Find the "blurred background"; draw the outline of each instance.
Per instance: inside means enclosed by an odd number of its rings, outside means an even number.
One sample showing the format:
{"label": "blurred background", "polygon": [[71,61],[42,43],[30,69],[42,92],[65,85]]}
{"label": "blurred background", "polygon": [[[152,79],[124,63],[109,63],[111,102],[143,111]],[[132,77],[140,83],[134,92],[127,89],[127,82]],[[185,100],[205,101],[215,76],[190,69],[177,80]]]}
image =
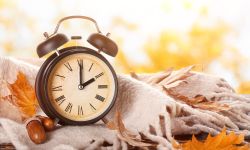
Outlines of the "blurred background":
{"label": "blurred background", "polygon": [[[250,1],[244,0],[147,0],[124,0],[122,1],[116,0],[31,0],[0,0],[0,56],[11,56],[24,58],[37,57],[36,52],[36,47],[40,42],[44,40],[43,32],[47,31],[50,35],[53,32],[58,20],[65,16],[72,15],[84,15],[92,17],[97,21],[103,33],[111,32],[111,38],[119,44],[119,52],[117,58],[111,58],[106,56],[114,65],[118,73],[141,72],[155,72],[164,70],[170,67],[179,68],[194,64],[198,66],[199,70],[224,77],[234,87],[241,93],[250,93]],[[95,31],[94,25],[87,21],[75,20],[65,22],[59,31],[69,35],[80,35],[84,37],[80,43],[85,46],[89,46],[84,38]]]}

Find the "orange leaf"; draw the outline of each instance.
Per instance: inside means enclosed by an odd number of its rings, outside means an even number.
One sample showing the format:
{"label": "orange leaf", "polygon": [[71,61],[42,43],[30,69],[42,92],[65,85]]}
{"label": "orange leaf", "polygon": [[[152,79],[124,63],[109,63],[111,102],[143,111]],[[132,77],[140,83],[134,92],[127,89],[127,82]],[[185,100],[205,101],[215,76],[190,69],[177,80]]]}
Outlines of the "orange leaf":
{"label": "orange leaf", "polygon": [[242,144],[244,141],[244,135],[240,134],[241,135],[237,135],[233,132],[230,132],[227,136],[226,131],[226,129],[224,128],[221,132],[221,133],[216,136],[212,137],[209,134],[208,136],[204,142],[200,141],[198,141],[194,135],[192,138],[193,139],[186,142],[187,143],[179,144],[174,144],[177,142],[172,142],[172,145],[174,149],[189,150],[205,150],[203,149],[210,150],[246,150],[250,149],[250,146],[248,145],[240,145],[240,146],[237,144]]}
{"label": "orange leaf", "polygon": [[17,106],[22,114],[23,119],[26,119],[32,117],[36,112],[38,104],[34,89],[29,83],[24,74],[20,72],[19,72],[17,76],[17,80],[12,84],[8,84],[8,88],[10,89],[12,96],[12,103]]}

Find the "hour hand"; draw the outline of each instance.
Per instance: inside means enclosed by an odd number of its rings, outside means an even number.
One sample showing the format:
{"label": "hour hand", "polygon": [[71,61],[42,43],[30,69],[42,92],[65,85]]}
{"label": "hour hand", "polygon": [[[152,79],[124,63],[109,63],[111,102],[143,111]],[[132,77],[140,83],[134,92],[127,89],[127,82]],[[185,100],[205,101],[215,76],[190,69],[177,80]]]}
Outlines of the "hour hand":
{"label": "hour hand", "polygon": [[95,81],[95,78],[92,78],[90,79],[84,83],[80,85],[83,87],[83,88]]}

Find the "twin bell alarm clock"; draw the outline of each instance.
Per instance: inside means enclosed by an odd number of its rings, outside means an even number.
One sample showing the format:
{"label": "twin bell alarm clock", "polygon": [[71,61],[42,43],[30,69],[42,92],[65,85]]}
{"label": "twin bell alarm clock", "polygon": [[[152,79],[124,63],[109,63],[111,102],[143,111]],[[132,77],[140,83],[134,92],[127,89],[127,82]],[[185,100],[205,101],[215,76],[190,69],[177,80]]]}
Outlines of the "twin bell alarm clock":
{"label": "twin bell alarm clock", "polygon": [[[109,38],[109,32],[106,36],[102,34],[95,20],[89,17],[83,16],[69,16],[61,19],[58,23],[53,34],[49,35],[45,32],[46,40],[37,46],[37,53],[40,58],[50,53],[51,54],[45,61],[38,72],[35,85],[36,95],[40,106],[47,116],[53,119],[57,119],[60,125],[84,125],[94,123],[103,118],[110,110],[114,104],[116,99],[118,87],[117,77],[113,68],[107,60],[101,53],[102,52],[108,55],[115,57],[118,51],[116,43]],[[90,35],[87,40],[96,50],[87,47],[79,46],[72,46],[64,48],[59,48],[69,41],[68,37],[64,34],[58,32],[61,22],[71,19],[82,19],[90,21],[95,25],[97,32]],[[72,36],[71,39],[80,39],[80,36]]]}

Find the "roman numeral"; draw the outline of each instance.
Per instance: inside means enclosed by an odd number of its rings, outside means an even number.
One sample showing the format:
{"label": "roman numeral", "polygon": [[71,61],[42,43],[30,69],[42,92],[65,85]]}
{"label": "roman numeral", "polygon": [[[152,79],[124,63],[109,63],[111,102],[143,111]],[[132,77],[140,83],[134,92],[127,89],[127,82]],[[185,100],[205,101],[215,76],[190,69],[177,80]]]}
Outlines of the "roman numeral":
{"label": "roman numeral", "polygon": [[97,99],[103,102],[105,99],[105,98],[97,94],[95,97]]}
{"label": "roman numeral", "polygon": [[82,106],[78,105],[78,115],[83,115],[83,111]]}
{"label": "roman numeral", "polygon": [[64,95],[60,96],[59,97],[54,100],[59,103],[60,106],[65,100],[66,100]]}
{"label": "roman numeral", "polygon": [[103,74],[104,76],[104,72],[102,72],[95,76],[96,79],[102,76]]}
{"label": "roman numeral", "polygon": [[71,71],[73,71],[72,67],[70,66],[69,62],[68,62],[64,64],[66,68],[70,70]]}
{"label": "roman numeral", "polygon": [[52,91],[62,91],[62,86],[56,86],[58,87],[54,87],[53,86]]}
{"label": "roman numeral", "polygon": [[63,78],[65,78],[65,76],[60,75],[56,74],[56,76]]}
{"label": "roman numeral", "polygon": [[91,68],[92,70],[93,63],[92,63],[88,71],[90,72]]}
{"label": "roman numeral", "polygon": [[77,59],[78,65],[81,67],[83,67],[83,60],[82,59],[78,60],[80,59]]}
{"label": "roman numeral", "polygon": [[108,85],[98,85],[98,89],[103,89],[108,87]]}
{"label": "roman numeral", "polygon": [[71,112],[73,105],[70,103],[68,103],[67,107],[65,109],[66,112],[71,113]]}
{"label": "roman numeral", "polygon": [[89,103],[91,107],[95,110],[97,109],[90,103]]}

